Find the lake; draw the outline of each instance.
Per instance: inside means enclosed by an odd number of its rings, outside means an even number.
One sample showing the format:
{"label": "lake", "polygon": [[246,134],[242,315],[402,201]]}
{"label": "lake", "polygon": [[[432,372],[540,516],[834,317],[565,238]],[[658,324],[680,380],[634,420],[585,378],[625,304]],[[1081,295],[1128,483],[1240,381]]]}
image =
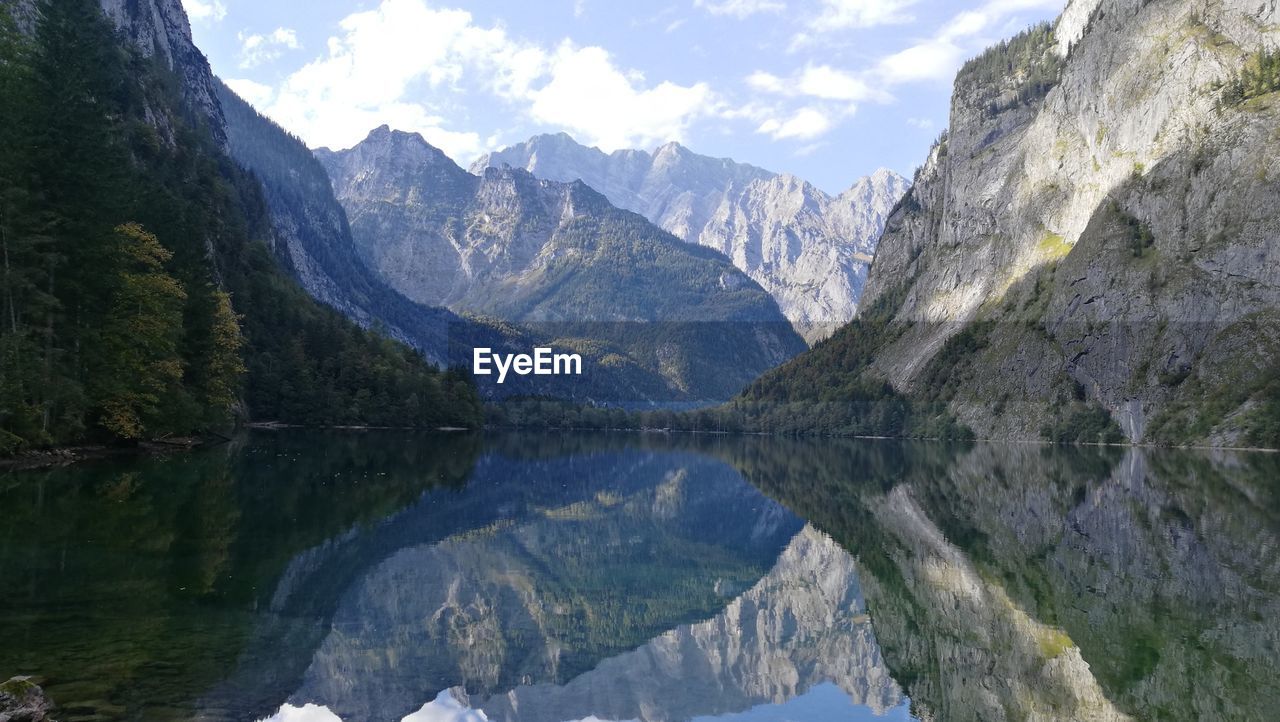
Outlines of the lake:
{"label": "lake", "polygon": [[282,431],[252,433],[225,446],[164,458],[122,460],[0,476],[0,677],[35,674],[61,709],[59,720],[271,720],[275,722],[683,721],[1099,719],[1273,719],[1280,695],[1280,455],[1254,453],[641,434],[490,435]]}

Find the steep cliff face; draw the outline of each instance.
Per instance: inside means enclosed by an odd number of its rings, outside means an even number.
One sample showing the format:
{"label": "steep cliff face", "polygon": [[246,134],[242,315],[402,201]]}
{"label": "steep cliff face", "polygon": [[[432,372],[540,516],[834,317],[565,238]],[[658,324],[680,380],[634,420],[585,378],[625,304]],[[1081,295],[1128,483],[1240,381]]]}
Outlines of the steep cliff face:
{"label": "steep cliff face", "polygon": [[[188,18],[180,0],[98,0],[106,16],[113,22],[125,39],[131,42],[145,57],[158,59],[162,65],[174,73],[178,80],[182,97],[194,115],[201,120],[218,145],[226,150],[226,137],[221,108],[215,93],[214,78],[206,57],[194,44]],[[6,0],[5,5],[23,31],[33,33],[38,17],[37,0]],[[163,122],[157,113],[151,120],[158,125]],[[158,127],[162,132],[170,129]]]}
{"label": "steep cliff face", "polygon": [[576,339],[583,348],[612,345],[616,363],[633,363],[661,375],[675,393],[694,399],[727,398],[760,373],[803,350],[804,345],[768,294],[718,253],[680,241],[632,213],[619,210],[585,184],[541,180],[520,169],[488,169],[481,178],[466,172],[416,134],[394,132],[383,126],[350,151],[318,151],[348,216],[360,258],[391,287],[418,303],[520,323],[550,337]]}
{"label": "steep cliff face", "polygon": [[1269,375],[1280,358],[1280,242],[1280,214],[1274,203],[1280,177],[1280,150],[1275,141],[1280,105],[1274,93],[1231,99],[1225,89],[1280,40],[1280,9],[1275,2],[1166,0],[1073,0],[1055,26],[1031,31],[971,62],[957,77],[949,132],[932,152],[914,187],[891,217],[874,261],[863,304],[882,300],[894,308],[893,331],[876,354],[871,373],[910,393],[936,395],[943,379],[951,410],[984,437],[1034,438],[1091,403],[1106,408],[1130,440],[1240,442],[1249,435]]}
{"label": "steep cliff face", "polygon": [[779,175],[752,166],[696,154],[673,142],[653,151],[623,150],[608,154],[580,145],[564,134],[540,136],[480,159],[470,168],[474,174],[505,166],[526,169],[537,177],[566,182],[580,180],[604,194],[613,204],[638,213],[682,239],[721,251],[773,296],[795,328],[811,342],[824,337],[854,316],[869,264],[886,217],[908,187],[907,180],[883,168],[835,198],[795,176]]}
{"label": "steep cliff face", "polygon": [[[38,334],[44,359],[18,364],[25,369],[45,368],[36,393],[18,392],[36,418],[59,419],[56,436],[38,424],[11,443],[70,443],[105,431],[128,438],[209,431],[237,416],[315,424],[354,423],[436,425],[427,419],[437,413],[478,422],[479,405],[460,375],[440,374],[404,347],[363,331],[307,296],[272,258],[266,245],[274,234],[259,183],[229,158],[225,123],[207,63],[193,45],[180,2],[63,0],[0,6],[0,13],[16,8],[20,30],[33,34],[5,46],[31,51],[9,55],[2,107],[25,109],[6,116],[5,184],[22,203],[5,202],[5,230],[39,228],[38,252],[10,253],[10,266],[28,295],[10,297],[13,336]],[[136,303],[128,301],[134,267],[156,275],[165,290]],[[120,227],[151,249],[140,255],[116,239]],[[123,409],[114,428],[98,420],[117,414],[103,409]],[[19,304],[32,325],[18,328]]]}
{"label": "steep cliff face", "polygon": [[206,57],[194,44],[187,15],[180,0],[100,0],[103,10],[130,40],[148,57],[155,57],[176,74],[180,81],[184,98],[194,111],[200,115],[217,143],[225,149],[226,143],[225,127],[212,73]]}

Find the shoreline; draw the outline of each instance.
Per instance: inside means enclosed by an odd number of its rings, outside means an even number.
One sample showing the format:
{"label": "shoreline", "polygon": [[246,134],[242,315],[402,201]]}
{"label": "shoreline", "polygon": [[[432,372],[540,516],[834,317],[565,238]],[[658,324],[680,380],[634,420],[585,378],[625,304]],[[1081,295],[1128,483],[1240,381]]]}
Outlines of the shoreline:
{"label": "shoreline", "polygon": [[[243,431],[326,430],[349,431],[419,431],[429,433],[507,432],[542,433],[588,433],[671,434],[811,439],[851,439],[873,441],[912,441],[934,443],[971,443],[1057,447],[1084,447],[1129,449],[1211,451],[1277,454],[1280,450],[1263,447],[1244,447],[1193,445],[1169,446],[1155,444],[1109,443],[1077,443],[1065,444],[1036,440],[978,438],[965,440],[924,437],[903,437],[860,435],[783,435],[764,432],[629,428],[531,428],[504,426],[484,427],[476,430],[459,427],[440,427],[429,429],[417,429],[413,427],[347,425],[316,427],[275,422],[260,422],[243,425]],[[47,470],[85,463],[130,457],[157,457],[186,452],[232,442],[232,437],[214,435],[146,440],[131,446],[96,444],[68,445],[24,452],[13,456],[0,458],[0,473]]]}
{"label": "shoreline", "polygon": [[229,438],[218,436],[202,437],[183,437],[175,439],[145,440],[131,446],[98,444],[85,444],[62,446],[23,452],[8,457],[0,458],[0,473],[52,469],[89,462],[120,458],[144,456],[164,456],[228,442]]}
{"label": "shoreline", "polygon": [[[134,457],[158,457],[197,450],[232,442],[234,437],[220,434],[209,434],[197,437],[180,437],[140,441],[133,445],[87,444],[75,444],[25,451],[6,457],[0,457],[0,473],[46,470],[93,462]],[[439,427],[428,429],[409,427],[346,425],[315,427],[277,422],[257,422],[243,425],[236,433],[243,431],[328,430],[351,431],[420,431],[430,433],[465,433],[473,430],[462,427]]]}

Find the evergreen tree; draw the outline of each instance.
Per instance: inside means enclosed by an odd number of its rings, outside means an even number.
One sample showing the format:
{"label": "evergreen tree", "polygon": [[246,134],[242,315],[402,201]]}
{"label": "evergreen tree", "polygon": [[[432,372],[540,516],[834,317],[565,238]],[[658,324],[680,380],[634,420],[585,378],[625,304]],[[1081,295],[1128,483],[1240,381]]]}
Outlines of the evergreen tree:
{"label": "evergreen tree", "polygon": [[48,238],[42,233],[38,217],[34,217],[32,195],[25,178],[29,164],[27,150],[30,144],[28,119],[34,95],[30,48],[7,13],[0,12],[0,99],[0,146],[6,149],[0,156],[0,293],[0,426],[8,431],[0,441],[0,453],[12,450],[28,439],[45,444],[49,439],[40,391],[47,378],[42,358],[47,354],[41,331],[57,304],[48,291],[48,274],[54,265]]}
{"label": "evergreen tree", "polygon": [[1224,86],[1222,104],[1228,106],[1237,105],[1247,100],[1269,94],[1280,90],[1280,49],[1265,48],[1250,56],[1235,77]]}

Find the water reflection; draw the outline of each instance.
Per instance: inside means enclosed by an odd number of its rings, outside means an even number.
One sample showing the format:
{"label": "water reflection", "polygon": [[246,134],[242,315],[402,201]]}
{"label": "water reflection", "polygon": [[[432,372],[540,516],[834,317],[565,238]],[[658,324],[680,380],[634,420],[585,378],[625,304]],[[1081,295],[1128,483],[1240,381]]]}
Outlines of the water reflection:
{"label": "water reflection", "polygon": [[[488,719],[545,722],[594,716],[607,719],[684,720],[702,716],[718,716],[766,705],[781,705],[826,683],[840,689],[842,707],[863,706],[878,716],[902,703],[902,693],[884,665],[866,614],[852,557],[822,533],[807,527],[792,539],[768,575],[709,620],[683,625],[654,638],[639,648],[603,661],[592,670],[564,684],[523,685],[499,696],[471,696],[469,704],[483,711]],[[454,689],[454,698],[465,699],[466,690]]]}
{"label": "water reflection", "polygon": [[907,446],[890,453],[858,443],[781,442],[775,453],[764,453],[753,444],[723,443],[718,450],[764,489],[856,552],[876,634],[895,678],[907,689],[918,715],[945,719],[1269,719],[1280,698],[1280,630],[1273,622],[1280,610],[1280,560],[1274,552],[1280,527],[1280,459],[1273,455],[1043,448],[1032,446],[987,446],[943,452],[939,447]]}
{"label": "water reflection", "polygon": [[1246,454],[816,441],[723,437],[599,435],[477,437],[288,433],[254,436],[236,446],[184,457],[0,476],[0,676],[38,673],[68,719],[341,720],[568,720],[1111,719],[1267,719],[1280,701],[1280,560],[1280,457]]}
{"label": "water reflection", "polygon": [[[822,532],[807,526],[792,537],[769,573],[707,620],[676,627],[627,652],[599,661],[595,667],[562,683],[519,684],[497,694],[477,694],[465,684],[444,691],[405,720],[522,720],[541,722],[588,719],[611,720],[772,719],[872,719],[896,712],[895,719],[906,719],[903,695],[880,656],[861,594],[854,559]],[[399,705],[390,702],[405,688],[423,684],[413,679],[387,685],[387,674],[354,674],[355,685],[377,680],[372,703],[359,708],[351,703],[362,696],[348,686],[336,694],[331,688],[352,680],[334,680],[338,669],[349,675],[352,666],[330,659],[336,646],[342,656],[396,658],[396,663],[416,672],[431,668],[431,659],[451,654],[437,643],[425,643],[403,624],[369,624],[370,614],[359,615],[363,638],[353,642],[351,632],[337,624],[301,691],[273,720],[310,719],[379,719]],[[402,617],[438,619],[443,615],[415,597],[406,612],[402,600],[373,594],[361,603],[394,608]],[[476,567],[506,578],[512,576],[512,564],[478,564],[442,580],[450,598],[470,598],[460,588]],[[474,654],[477,647],[504,635],[470,634],[454,653]],[[405,643],[412,644],[413,663],[404,665]],[[395,575],[402,570],[395,564],[381,573]],[[499,599],[501,595],[485,594],[484,601]]]}
{"label": "water reflection", "polygon": [[[500,515],[494,522],[467,524],[462,532],[413,544],[404,539],[385,557],[365,556],[366,568],[345,590],[331,618],[328,634],[314,654],[294,700],[322,703],[344,719],[398,720],[443,688],[457,685],[474,694],[498,694],[522,684],[564,682],[592,670],[601,660],[635,648],[679,623],[708,617],[763,576],[802,523],[745,482],[727,465],[695,454],[629,451],[585,453],[541,459],[513,459],[497,451],[480,458],[464,496],[506,486],[518,477],[527,498],[522,504],[505,492],[497,499]],[[414,529],[430,528],[442,500],[431,498],[402,523]]]}

